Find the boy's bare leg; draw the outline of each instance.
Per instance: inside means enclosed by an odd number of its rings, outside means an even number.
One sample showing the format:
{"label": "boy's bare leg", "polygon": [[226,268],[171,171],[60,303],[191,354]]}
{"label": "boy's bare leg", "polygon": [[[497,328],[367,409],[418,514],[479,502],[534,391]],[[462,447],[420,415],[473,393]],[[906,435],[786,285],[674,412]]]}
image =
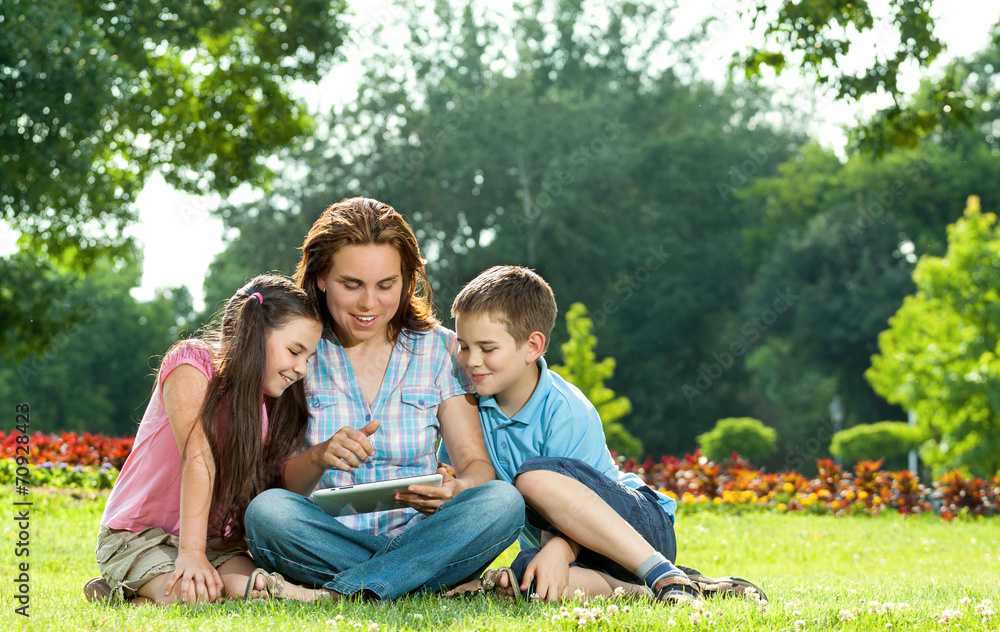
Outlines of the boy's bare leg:
{"label": "boy's bare leg", "polygon": [[[599,571],[580,567],[569,567],[569,586],[570,594],[566,595],[572,599],[575,591],[579,590],[589,597],[602,596],[612,596],[616,588],[620,587],[628,593],[639,595],[646,594],[646,590],[642,585],[625,582]],[[510,588],[507,575],[500,575],[497,580],[497,584],[505,589]]]}
{"label": "boy's bare leg", "polygon": [[524,498],[525,502],[561,533],[583,547],[608,558],[633,572],[656,551],[641,535],[591,489],[574,479],[559,473],[546,470],[532,470],[518,475],[515,485]]}

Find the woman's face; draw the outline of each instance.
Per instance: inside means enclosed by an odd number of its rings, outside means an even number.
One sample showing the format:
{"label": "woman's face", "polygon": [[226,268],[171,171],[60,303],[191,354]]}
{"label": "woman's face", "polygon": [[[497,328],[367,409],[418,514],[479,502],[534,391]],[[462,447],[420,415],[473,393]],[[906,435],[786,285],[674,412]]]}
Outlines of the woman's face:
{"label": "woman's face", "polygon": [[388,324],[398,311],[403,285],[401,259],[397,251],[390,245],[350,245],[342,248],[334,255],[332,267],[326,275],[317,279],[318,288],[325,293],[327,306],[336,325],[335,332],[344,346],[351,346],[373,339],[385,339]]}

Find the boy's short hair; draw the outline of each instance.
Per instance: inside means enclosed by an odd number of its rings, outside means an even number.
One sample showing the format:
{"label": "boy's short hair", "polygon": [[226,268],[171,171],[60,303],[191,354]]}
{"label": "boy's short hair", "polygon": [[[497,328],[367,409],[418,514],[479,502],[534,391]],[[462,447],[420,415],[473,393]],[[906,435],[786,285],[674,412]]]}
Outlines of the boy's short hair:
{"label": "boy's short hair", "polygon": [[471,317],[486,315],[494,322],[501,324],[519,346],[527,341],[531,333],[538,331],[544,335],[546,350],[556,320],[557,306],[552,289],[543,278],[532,270],[517,266],[495,266],[481,273],[466,285],[454,300],[451,310],[452,317],[462,316]]}

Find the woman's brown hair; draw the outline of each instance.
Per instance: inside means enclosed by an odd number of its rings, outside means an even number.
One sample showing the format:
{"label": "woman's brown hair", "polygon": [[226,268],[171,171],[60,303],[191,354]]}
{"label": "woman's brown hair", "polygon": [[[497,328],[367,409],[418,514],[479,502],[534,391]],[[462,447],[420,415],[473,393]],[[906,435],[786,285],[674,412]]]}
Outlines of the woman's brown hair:
{"label": "woman's brown hair", "polygon": [[325,328],[333,330],[335,323],[326,303],[325,297],[318,289],[317,280],[327,274],[333,266],[334,255],[344,246],[391,245],[400,256],[402,281],[400,307],[387,326],[387,335],[394,343],[403,330],[426,331],[439,324],[432,307],[432,291],[427,281],[425,269],[426,261],[422,258],[415,235],[403,217],[390,206],[370,198],[356,197],[342,200],[324,210],[307,234],[302,249],[302,255],[295,272],[294,279],[313,301],[321,317]]}

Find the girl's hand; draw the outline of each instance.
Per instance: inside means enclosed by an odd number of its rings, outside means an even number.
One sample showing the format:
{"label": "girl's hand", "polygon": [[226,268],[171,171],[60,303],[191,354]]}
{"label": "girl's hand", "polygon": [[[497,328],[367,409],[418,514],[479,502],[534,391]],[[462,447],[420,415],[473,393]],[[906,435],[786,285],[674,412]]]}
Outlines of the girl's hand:
{"label": "girl's hand", "polygon": [[576,559],[568,543],[560,538],[552,538],[538,553],[527,566],[523,576],[520,588],[522,592],[528,590],[534,580],[536,586],[535,591],[544,601],[558,601],[568,596],[569,588],[569,565]]}
{"label": "girl's hand", "polygon": [[165,596],[170,596],[176,584],[178,591],[178,601],[188,603],[213,602],[224,596],[224,584],[218,572],[211,564],[203,552],[180,552],[175,563],[175,568],[166,587]]}
{"label": "girl's hand", "polygon": [[436,512],[441,505],[454,497],[464,489],[460,482],[455,478],[451,476],[446,468],[439,468],[436,472],[442,475],[442,486],[412,485],[407,488],[409,493],[398,493],[395,497],[396,502],[410,507],[426,515],[431,515]]}
{"label": "girl's hand", "polygon": [[348,426],[341,428],[327,440],[317,445],[318,452],[317,459],[324,470],[333,468],[348,472],[361,466],[369,457],[374,455],[374,449],[369,437],[376,432],[380,424],[379,420],[374,420],[359,430]]}

